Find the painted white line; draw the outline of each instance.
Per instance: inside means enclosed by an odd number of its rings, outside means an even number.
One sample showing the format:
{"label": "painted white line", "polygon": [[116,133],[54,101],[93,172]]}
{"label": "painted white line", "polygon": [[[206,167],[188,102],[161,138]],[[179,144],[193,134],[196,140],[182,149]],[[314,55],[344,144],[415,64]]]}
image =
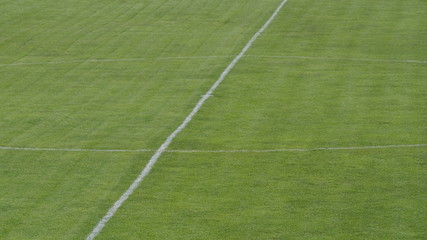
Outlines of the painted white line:
{"label": "painted white line", "polygon": [[[257,153],[270,152],[302,152],[311,151],[334,150],[353,150],[374,149],[397,148],[423,147],[427,147],[427,144],[413,144],[411,145],[396,145],[374,146],[345,147],[324,147],[320,148],[298,149],[252,149],[230,150],[166,150],[163,152],[176,153],[238,153],[253,152]],[[54,151],[77,152],[153,152],[156,150],[148,149],[131,150],[129,149],[79,149],[41,148],[31,148],[9,147],[0,147],[0,150],[5,150],[28,151]]]}
{"label": "painted white line", "polygon": [[138,58],[116,59],[92,59],[82,60],[60,61],[37,62],[30,63],[32,62],[13,63],[7,64],[0,64],[0,67],[13,66],[23,66],[36,65],[57,64],[79,63],[101,62],[119,62],[140,61],[161,60],[171,60],[192,59],[199,59],[220,58],[228,58],[233,56],[186,56],[188,57],[183,56],[181,57],[168,57],[146,58]]}
{"label": "painted white line", "polygon": [[356,61],[360,61],[381,62],[392,62],[409,63],[413,63],[426,64],[427,62],[427,61],[417,60],[411,60],[381,59],[360,58],[344,58],[326,57],[322,57],[302,56],[284,56],[264,55],[245,55],[246,57],[255,58],[276,58],[297,59],[301,59],[322,60],[331,60],[331,61],[335,60]]}
{"label": "painted white line", "polygon": [[300,152],[315,151],[338,150],[352,150],[375,149],[398,148],[421,147],[427,147],[427,144],[415,144],[411,145],[397,145],[375,146],[371,146],[349,147],[333,147],[321,148],[299,149],[276,149],[254,150],[169,150],[166,152],[183,153],[255,153],[278,152]]}
{"label": "painted white line", "polygon": [[113,217],[116,212],[121,206],[135,190],[141,182],[150,171],[161,155],[166,151],[168,147],[176,136],[185,128],[202,106],[209,97],[216,89],[234,67],[244,55],[263,31],[268,27],[278,14],[281,9],[288,0],[283,0],[272,15],[267,21],[261,28],[249,41],[239,54],[232,61],[223,72],[218,79],[207,92],[198,102],[191,112],[185,119],[182,123],[165,141],[155,153],[135,181],[131,185],[127,190],[114,204],[108,211],[106,215],[99,222],[86,239],[87,240],[93,240],[102,230],[107,222]]}
{"label": "painted white line", "polygon": [[[93,59],[81,60],[59,61],[37,62],[27,62],[4,64],[0,64],[0,67],[15,66],[27,66],[36,65],[59,64],[80,63],[103,62],[124,62],[139,61],[162,60],[198,59],[221,58],[229,58],[233,56],[207,56],[169,57],[145,58],[138,58],[116,59]],[[323,57],[299,56],[291,56],[257,55],[244,55],[244,57],[255,58],[275,58],[298,59],[326,60],[336,60],[359,61],[384,62],[391,62],[412,63],[427,64],[427,61],[417,60],[404,60],[382,59],[358,58],[345,58]]]}
{"label": "painted white line", "polygon": [[56,148],[29,148],[11,147],[0,147],[0,150],[11,150],[30,151],[57,151],[76,152],[152,152],[155,150],[147,149],[134,150],[118,149],[82,149]]}

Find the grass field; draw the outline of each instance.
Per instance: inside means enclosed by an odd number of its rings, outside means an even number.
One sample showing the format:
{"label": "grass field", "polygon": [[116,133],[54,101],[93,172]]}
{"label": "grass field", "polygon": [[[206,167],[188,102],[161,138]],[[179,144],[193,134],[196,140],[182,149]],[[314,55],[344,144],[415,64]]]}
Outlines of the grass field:
{"label": "grass field", "polygon": [[[147,177],[111,219],[96,239],[382,239],[427,239],[427,17],[427,0],[371,0],[349,1],[327,0],[288,0],[270,26],[262,33],[188,125],[173,141],[168,150],[163,154]],[[175,0],[41,1],[5,0],[0,4],[0,234],[1,240],[50,239],[85,239],[112,205],[128,188],[166,138],[179,126],[201,98],[280,4],[282,0]],[[132,151],[74,151],[79,149]],[[395,146],[384,148],[363,148],[371,146]]]}

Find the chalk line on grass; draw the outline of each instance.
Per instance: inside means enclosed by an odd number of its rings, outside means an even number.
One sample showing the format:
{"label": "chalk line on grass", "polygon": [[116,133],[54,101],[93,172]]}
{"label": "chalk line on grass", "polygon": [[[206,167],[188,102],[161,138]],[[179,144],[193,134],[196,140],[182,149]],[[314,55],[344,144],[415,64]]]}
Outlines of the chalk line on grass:
{"label": "chalk line on grass", "polygon": [[302,152],[315,151],[338,150],[352,150],[375,149],[398,148],[421,147],[427,147],[427,144],[414,144],[412,145],[395,145],[375,146],[371,146],[349,147],[327,147],[319,148],[297,149],[274,149],[252,150],[247,150],[249,149],[243,150],[169,150],[166,152],[183,153],[257,153],[280,152]]}
{"label": "chalk line on grass", "polygon": [[62,148],[35,148],[17,147],[0,147],[0,150],[11,150],[30,151],[56,151],[75,152],[152,152],[155,150],[149,149],[132,150],[122,149],[82,149]]}
{"label": "chalk line on grass", "polygon": [[301,59],[322,60],[328,60],[332,61],[334,60],[355,61],[360,61],[381,62],[392,62],[409,63],[413,63],[426,64],[427,62],[427,61],[417,60],[407,60],[387,59],[381,59],[361,58],[348,58],[328,57],[323,57],[303,56],[285,56],[265,55],[245,55],[245,57],[254,58],[274,58],[295,59]]}
{"label": "chalk line on grass", "polygon": [[160,147],[151,158],[146,166],[139,175],[136,179],[127,190],[114,204],[108,211],[107,213],[100,221],[97,225],[88,236],[85,240],[91,240],[95,238],[102,230],[107,222],[113,217],[116,212],[132,193],[133,193],[140,183],[151,170],[154,165],[158,159],[167,149],[175,137],[186,127],[193,117],[199,110],[205,102],[212,94],[229,73],[244,55],[253,44],[262,32],[268,27],[278,14],[281,9],[285,4],[288,0],[283,0],[271,16],[258,32],[257,31],[242,50],[232,61],[223,72],[218,79],[211,87],[207,92],[198,102],[191,112],[185,119],[177,129],[170,135]]}
{"label": "chalk line on grass", "polygon": [[[91,59],[81,60],[59,61],[35,62],[10,63],[8,64],[0,64],[0,67],[15,66],[25,66],[38,65],[59,64],[80,63],[103,62],[126,62],[139,61],[162,60],[169,60],[192,59],[198,59],[221,58],[229,58],[233,56],[227,55],[223,56],[188,56],[168,57],[146,58],[135,58],[113,59]],[[427,64],[427,61],[417,60],[408,60],[386,59],[381,59],[359,58],[348,58],[326,57],[298,56],[286,56],[264,55],[245,55],[242,57],[257,58],[275,58],[298,59],[325,60],[335,60],[358,61],[385,62],[393,62],[410,63]]]}
{"label": "chalk line on grass", "polygon": [[167,57],[145,58],[135,58],[113,59],[91,59],[81,60],[59,61],[36,62],[31,63],[31,62],[14,63],[6,64],[0,64],[0,67],[13,66],[23,66],[36,65],[57,64],[79,63],[101,62],[120,62],[139,61],[160,60],[170,60],[191,59],[199,59],[220,58],[226,58],[233,57],[228,55],[229,56],[189,56]]}
{"label": "chalk line on grass", "polygon": [[[346,147],[323,147],[319,148],[297,149],[248,149],[214,150],[178,150],[166,150],[163,152],[176,153],[246,153],[281,152],[299,152],[316,151],[339,150],[354,150],[375,149],[398,148],[424,147],[427,147],[427,144],[413,144],[409,145],[388,145],[368,146]],[[9,147],[0,147],[0,150],[6,150],[29,151],[54,151],[77,152],[153,152],[156,150],[150,149],[139,149],[135,150],[129,149],[80,149],[58,148],[31,148]]]}

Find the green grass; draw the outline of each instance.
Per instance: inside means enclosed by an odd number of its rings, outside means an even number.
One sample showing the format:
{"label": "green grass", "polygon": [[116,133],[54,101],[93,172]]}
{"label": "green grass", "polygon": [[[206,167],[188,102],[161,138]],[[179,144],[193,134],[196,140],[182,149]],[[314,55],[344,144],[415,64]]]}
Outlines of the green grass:
{"label": "green grass", "polygon": [[304,239],[421,239],[425,237],[426,203],[425,168],[426,151],[420,149],[402,150],[375,150],[332,152],[286,153],[265,153],[259,154],[231,153],[165,154],[141,188],[137,190],[101,235],[99,239]]}
{"label": "green grass", "polygon": [[[195,104],[252,36],[266,21],[280,2],[276,0],[240,0],[72,1],[8,1],[2,1],[0,23],[0,146],[50,148],[121,149],[156,149],[189,113]],[[205,150],[267,149],[371,146],[380,145],[427,144],[427,63],[347,60],[336,58],[350,58],[427,61],[425,26],[427,2],[420,0],[365,0],[352,2],[324,0],[289,0],[278,16],[231,72],[185,130],[172,142],[171,149]],[[111,220],[97,239],[415,239],[427,239],[426,147],[412,148],[266,153],[165,153],[142,184]],[[84,239],[111,206],[128,187],[145,165],[152,153],[62,152],[0,150],[0,239]],[[84,61],[94,59],[124,59],[145,58],[145,60],[101,62]],[[80,61],[66,63],[25,65],[6,65],[16,63],[39,63],[53,61]],[[155,59],[161,57],[190,57],[194,56],[220,56],[217,58]],[[291,56],[319,57],[323,59],[288,58]]]}
{"label": "green grass", "polygon": [[104,210],[110,207],[111,203],[117,200],[126,189],[128,184],[139,171],[139,167],[145,164],[149,154],[80,153],[22,152],[9,152],[1,151],[0,186],[1,191],[0,200],[0,235],[2,239],[80,239],[93,228],[89,223],[98,221]]}

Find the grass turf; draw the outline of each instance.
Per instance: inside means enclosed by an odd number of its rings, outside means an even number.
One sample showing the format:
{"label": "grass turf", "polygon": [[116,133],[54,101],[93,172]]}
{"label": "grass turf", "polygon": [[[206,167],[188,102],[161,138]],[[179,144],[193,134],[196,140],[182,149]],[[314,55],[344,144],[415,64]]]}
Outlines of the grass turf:
{"label": "grass turf", "polygon": [[426,236],[424,228],[426,217],[425,159],[427,155],[424,149],[390,149],[357,151],[285,153],[199,153],[195,154],[169,153],[164,156],[141,187],[134,194],[101,234],[99,239],[304,239],[422,239]]}
{"label": "grass turf", "polygon": [[[249,39],[269,17],[280,1],[181,1],[171,0],[149,1],[45,1],[36,2],[20,1],[4,1],[0,18],[0,64],[85,60],[201,56],[222,56],[221,58],[179,59],[112,62],[86,62],[54,64],[0,66],[0,115],[0,146],[123,149],[157,148],[185,117],[205,92]],[[181,133],[171,147],[175,149],[262,149],[354,146],[427,143],[426,86],[423,80],[427,74],[426,65],[417,63],[277,58],[259,57],[264,55],[404,60],[408,59],[426,61],[427,55],[423,47],[426,3],[418,0],[402,1],[366,0],[357,2],[289,0],[282,12],[231,73],[185,131]],[[343,239],[425,239],[426,191],[426,148],[410,148],[335,152],[240,154],[165,154],[146,180],[106,227],[98,239]],[[0,150],[0,239],[83,239],[134,179],[151,154],[25,152]]]}
{"label": "grass turf", "polygon": [[2,239],[80,239],[92,229],[91,223],[98,221],[109,207],[126,189],[128,184],[139,171],[139,167],[145,164],[150,154],[79,153],[14,151],[1,151],[0,186],[1,191],[0,200],[0,235]]}

